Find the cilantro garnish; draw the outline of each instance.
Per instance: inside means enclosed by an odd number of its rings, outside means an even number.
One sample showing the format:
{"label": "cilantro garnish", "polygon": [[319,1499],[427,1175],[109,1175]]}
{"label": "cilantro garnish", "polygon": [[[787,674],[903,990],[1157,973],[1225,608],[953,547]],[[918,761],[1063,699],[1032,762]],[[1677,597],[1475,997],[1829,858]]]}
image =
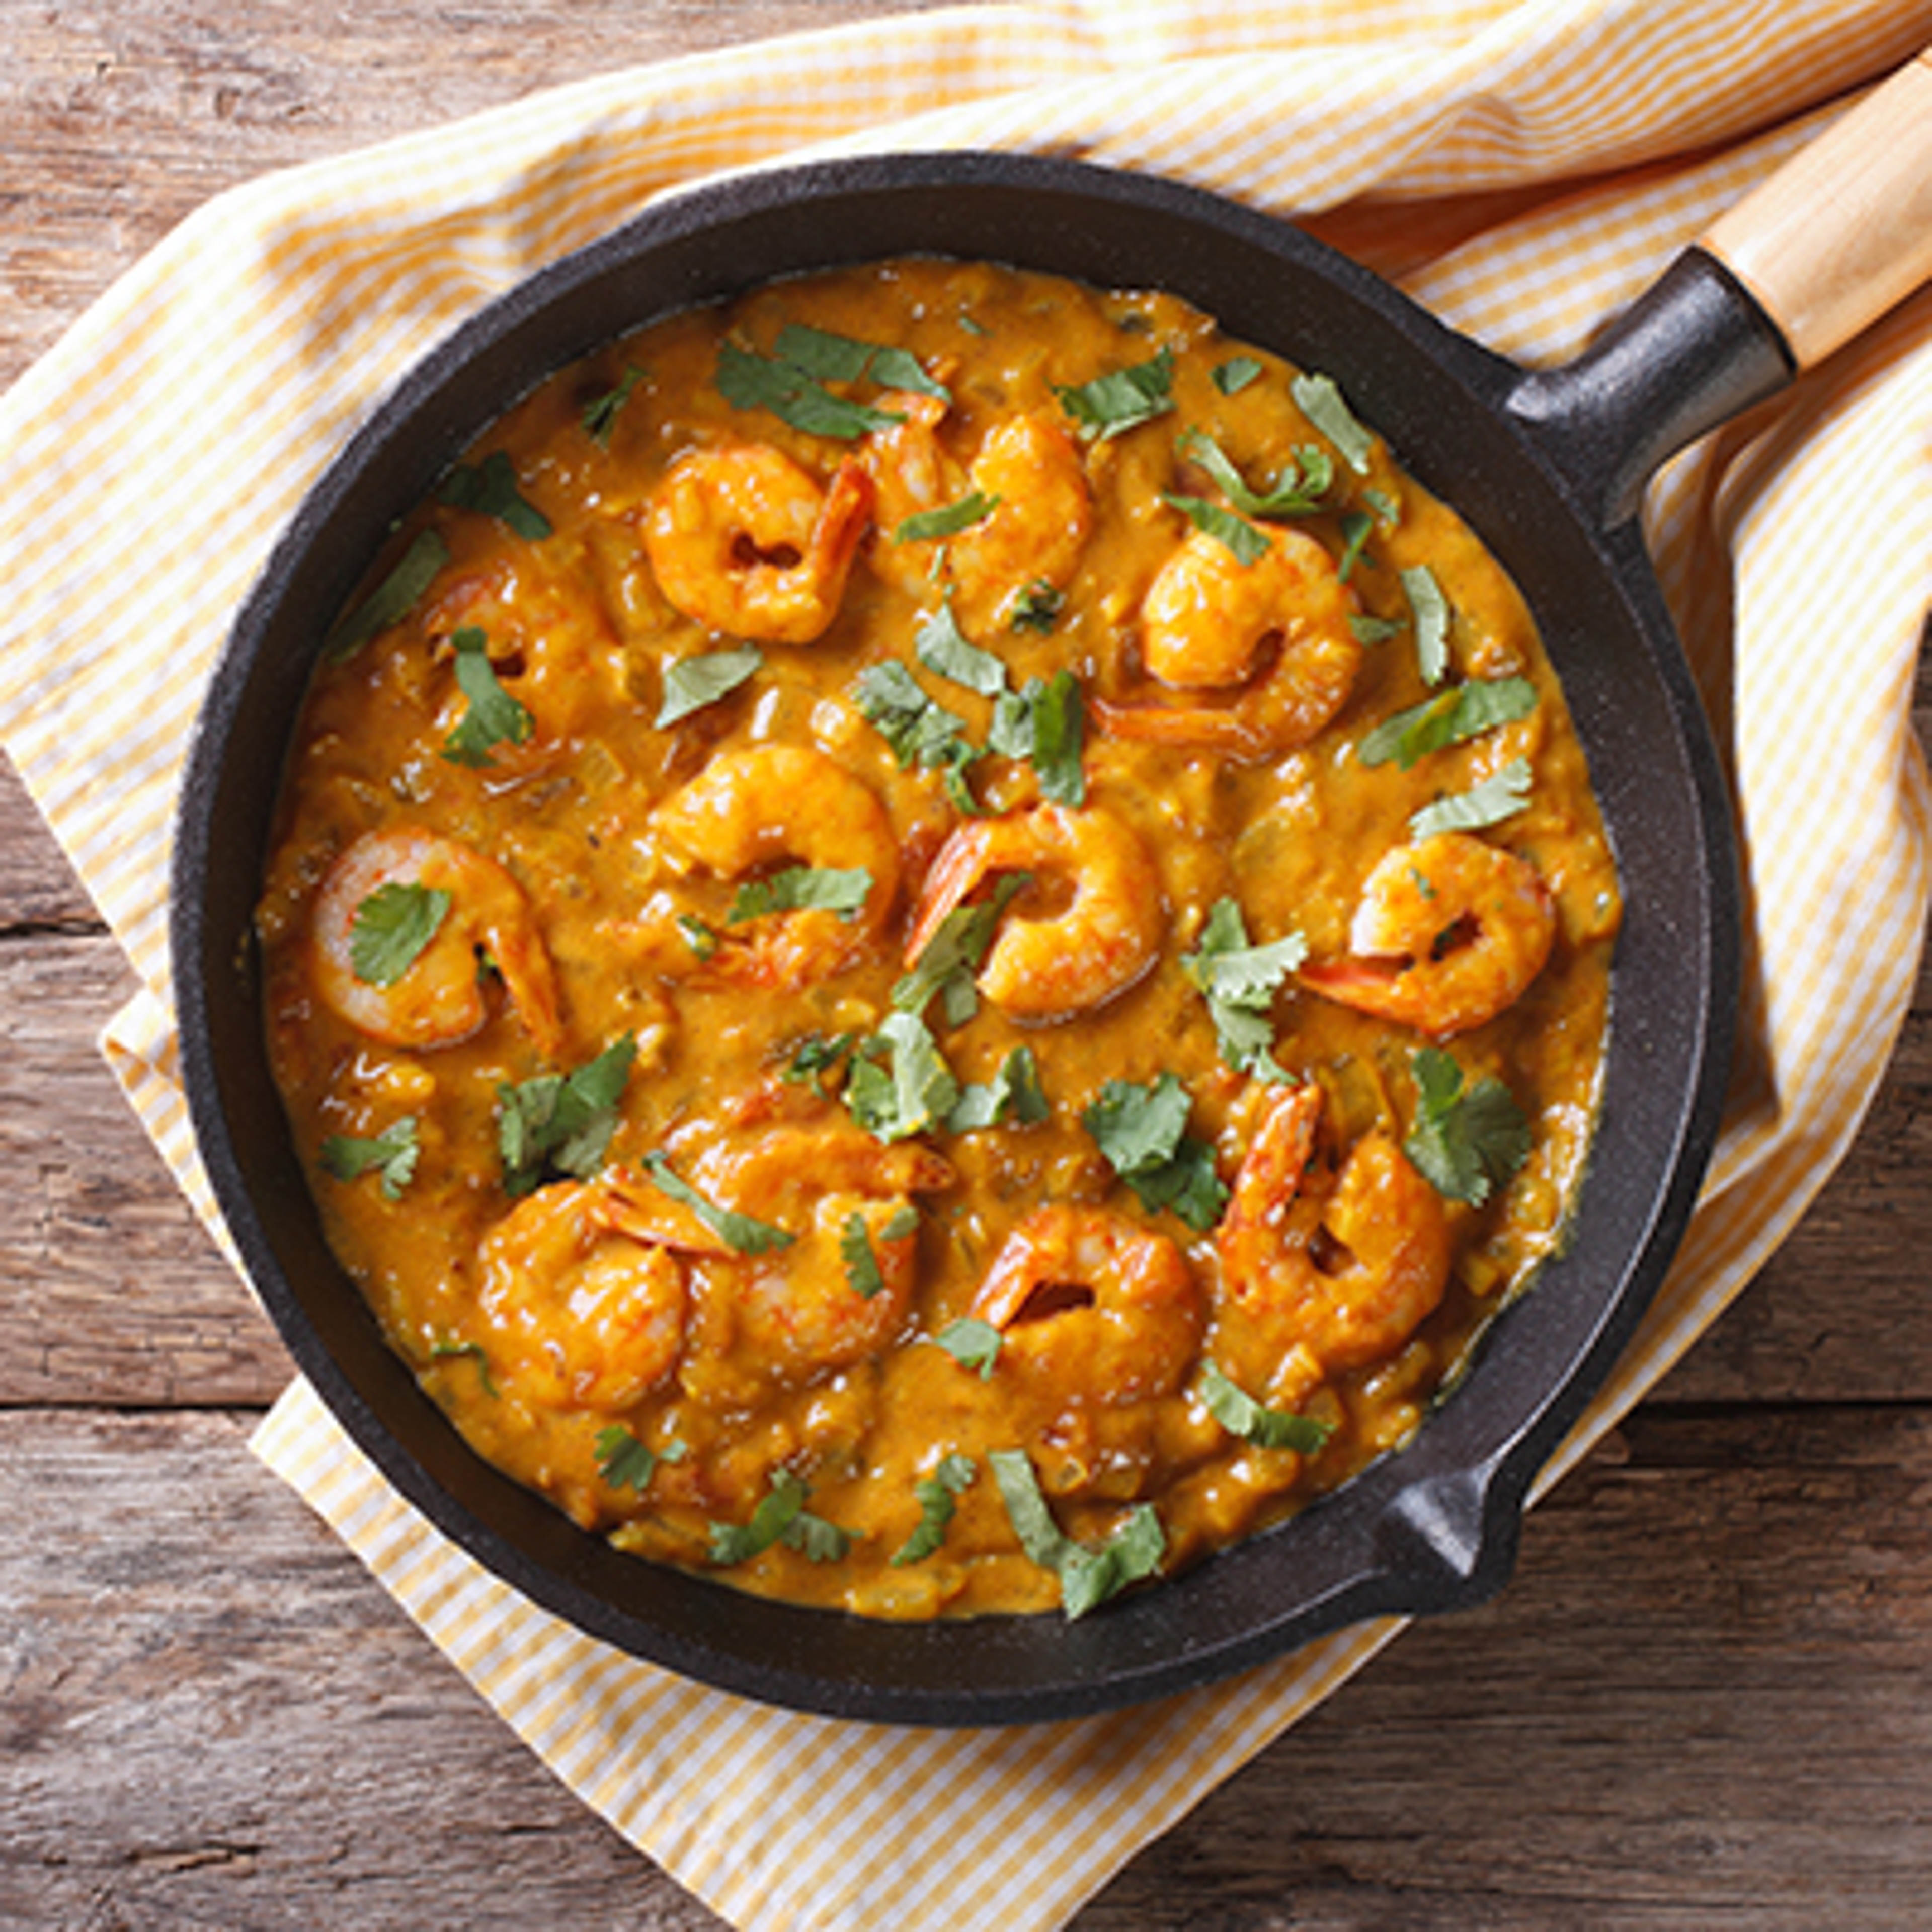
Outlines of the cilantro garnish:
{"label": "cilantro garnish", "polygon": [[[1336,567],[1339,581],[1347,583],[1356,565],[1364,555],[1366,542],[1373,532],[1375,519],[1366,512],[1354,509],[1343,513],[1338,520],[1345,544]],[[1369,641],[1358,631],[1358,640]]]}
{"label": "cilantro garnish", "polygon": [[824,868],[800,866],[785,868],[764,879],[749,881],[739,886],[727,916],[731,923],[740,923],[772,914],[802,910],[825,910],[850,921],[864,906],[874,885],[873,874],[867,868]]}
{"label": "cilantro garnish", "polygon": [[1058,1575],[1064,1608],[1070,1621],[1090,1611],[1132,1583],[1158,1573],[1166,1550],[1165,1533],[1151,1506],[1137,1507],[1110,1540],[1096,1548],[1069,1538],[1054,1521],[1041,1490],[1030,1456],[1024,1450],[991,1450],[986,1455],[1012,1523],[1024,1552],[1033,1562]]}
{"label": "cilantro garnish", "polygon": [[1260,1448],[1292,1450],[1305,1455],[1319,1451],[1333,1432],[1331,1426],[1312,1418],[1268,1408],[1242,1390],[1210,1360],[1203,1364],[1199,1385],[1200,1396],[1211,1416],[1232,1435]]}
{"label": "cilantro garnish", "polygon": [[618,1107],[637,1050],[635,1037],[627,1033],[592,1060],[568,1075],[544,1074],[519,1084],[499,1085],[498,1139],[506,1192],[515,1197],[529,1193],[555,1174],[586,1180],[594,1177],[602,1166],[619,1118]]}
{"label": "cilantro garnish", "polygon": [[1372,434],[1353,414],[1337,386],[1325,374],[1299,374],[1290,386],[1295,403],[1316,429],[1330,442],[1353,470],[1360,475],[1369,472],[1373,440]]}
{"label": "cilantro garnish", "polygon": [[1054,393],[1083,436],[1089,441],[1106,440],[1165,413],[1174,406],[1171,392],[1174,358],[1172,350],[1164,347],[1148,362],[1102,375],[1074,387],[1055,386]]}
{"label": "cilantro garnish", "polygon": [[950,392],[929,376],[916,356],[904,348],[873,344],[803,324],[788,323],[781,329],[774,347],[776,358],[817,380],[851,382],[868,379],[884,388],[921,394],[950,404]]}
{"label": "cilantro garnish", "polygon": [[988,749],[1000,755],[1022,759],[1033,764],[1042,798],[1075,808],[1084,803],[1084,709],[1082,689],[1074,672],[1063,668],[1048,680],[1030,679],[1018,692],[1004,691],[998,697],[988,735]]}
{"label": "cilantro garnish", "polygon": [[601,1476],[613,1488],[627,1486],[640,1492],[647,1487],[660,1463],[682,1461],[688,1450],[682,1442],[674,1439],[661,1450],[652,1450],[622,1425],[612,1424],[598,1431],[593,1448]]}
{"label": "cilantro garnish", "polygon": [[976,1466],[970,1457],[958,1452],[949,1452],[940,1460],[932,1477],[920,1480],[914,1492],[922,1510],[920,1523],[889,1561],[894,1565],[902,1567],[925,1560],[938,1550],[956,1510],[957,1500],[976,1478]]}
{"label": "cilantro garnish", "polygon": [[1221,394],[1231,397],[1238,394],[1264,374],[1263,364],[1252,358],[1236,356],[1218,364],[1210,371],[1210,379]]}
{"label": "cilantro garnish", "polygon": [[1306,445],[1296,451],[1273,485],[1265,491],[1252,489],[1211,434],[1196,427],[1184,432],[1178,446],[1181,453],[1204,468],[1235,509],[1244,517],[1276,519],[1309,514],[1320,509],[1334,478],[1334,464],[1324,451]]}
{"label": "cilantro garnish", "polygon": [[1528,716],[1537,704],[1535,687],[1528,680],[1519,676],[1454,685],[1417,706],[1391,716],[1363,736],[1356,754],[1363,764],[1372,766],[1394,760],[1405,771],[1429,753],[1469,740],[1501,724],[1518,721]]}
{"label": "cilantro garnish", "polygon": [[456,682],[469,704],[466,715],[446,738],[441,754],[450,761],[476,769],[491,764],[490,751],[499,743],[522,743],[530,738],[534,724],[529,710],[502,687],[489,659],[484,632],[472,626],[458,628],[452,638]]}
{"label": "cilantro garnish", "polygon": [[1526,808],[1532,770],[1528,758],[1519,756],[1466,792],[1441,798],[1413,814],[1409,822],[1412,837],[1418,841],[1444,832],[1475,830],[1503,821]]}
{"label": "cilantro garnish", "polygon": [[985,519],[999,505],[999,496],[976,489],[950,503],[904,518],[892,530],[892,541],[898,544],[942,538],[958,534]]}
{"label": "cilantro garnish", "polygon": [[1013,1048],[989,1082],[967,1084],[946,1120],[947,1130],[957,1134],[991,1126],[1006,1118],[1019,1125],[1037,1124],[1050,1117],[1050,1108],[1040,1087],[1036,1062],[1030,1047]]}
{"label": "cilantro garnish", "polygon": [[756,1256],[790,1246],[797,1238],[788,1231],[760,1221],[748,1214],[720,1207],[677,1174],[663,1153],[656,1150],[645,1156],[644,1163],[656,1186],[668,1197],[688,1208],[736,1254]]}
{"label": "cilantro garnish", "polygon": [[772,356],[760,356],[728,341],[721,346],[716,376],[718,390],[735,408],[766,408],[802,432],[849,441],[904,420],[903,414],[838,396],[823,386],[828,382],[854,382],[868,378],[890,388],[914,390],[946,399],[948,393],[926,375],[916,358],[904,350],[870,344],[795,323],[781,330]]}
{"label": "cilantro garnish", "polygon": [[764,661],[757,646],[746,644],[679,659],[669,665],[664,673],[660,709],[654,722],[659,728],[668,726],[722,698],[754,676]]}
{"label": "cilantro garnish", "polygon": [[679,913],[674,920],[680,934],[694,957],[702,964],[716,956],[723,942],[718,934],[702,920],[689,913]]}
{"label": "cilantro garnish", "polygon": [[1186,514],[1198,530],[1220,542],[1243,566],[1251,566],[1268,551],[1268,538],[1252,524],[1223,507],[1197,496],[1163,492],[1162,501]]}
{"label": "cilantro garnish", "polygon": [[1010,628],[1016,631],[1029,631],[1042,635],[1050,632],[1065,602],[1064,593],[1051,582],[1042,578],[1027,585],[1015,597],[1010,608]]}
{"label": "cilantro garnish", "polygon": [[452,906],[452,896],[447,890],[413,882],[392,880],[376,888],[359,903],[354,914],[350,934],[350,964],[356,976],[369,985],[386,988],[396,983],[430,944]]}
{"label": "cilantro garnish", "polygon": [[980,1318],[966,1317],[953,1320],[931,1337],[934,1343],[952,1356],[961,1366],[979,1373],[983,1381],[990,1378],[1003,1342],[1000,1330]]}
{"label": "cilantro garnish", "polygon": [[436,530],[426,529],[418,532],[396,565],[362,603],[347,614],[330,632],[323,648],[332,662],[344,662],[370,640],[402,620],[449,559],[447,543]]}
{"label": "cilantro garnish", "polygon": [[1105,1083],[1100,1099],[1083,1112],[1083,1124],[1116,1172],[1148,1210],[1170,1209],[1196,1232],[1205,1232],[1215,1225],[1228,1198],[1228,1190],[1215,1171],[1213,1148],[1185,1134],[1192,1101],[1177,1076],[1165,1072],[1144,1087],[1115,1079]]}
{"label": "cilantro garnish", "polygon": [[440,1337],[432,1342],[429,1352],[433,1360],[460,1358],[472,1359],[476,1364],[480,1384],[485,1395],[494,1400],[500,1393],[492,1376],[488,1353],[479,1342]]}
{"label": "cilantro garnish", "polygon": [[849,1031],[830,1036],[809,1034],[798,1042],[780,1076],[788,1084],[818,1085],[821,1075],[837,1067],[854,1051],[860,1036]]}
{"label": "cilantro garnish", "polygon": [[710,1525],[710,1560],[718,1566],[728,1567],[746,1562],[782,1541],[815,1562],[836,1561],[850,1547],[850,1534],[805,1510],[808,1489],[802,1480],[787,1469],[773,1472],[768,1493],[755,1508],[750,1523],[743,1526],[716,1523]]}
{"label": "cilantro garnish", "polygon": [[960,632],[949,599],[936,611],[922,619],[914,635],[914,651],[920,663],[933,673],[987,697],[995,697],[1006,688],[1006,666],[999,656],[972,645]]}
{"label": "cilantro garnish", "polygon": [[954,908],[941,920],[914,966],[894,985],[891,1004],[898,1012],[921,1016],[934,996],[941,996],[946,1020],[952,1025],[962,1025],[977,1012],[978,995],[973,975],[991,944],[999,921],[1010,902],[1031,882],[1029,873],[1008,873],[997,877],[991,896],[985,900]]}
{"label": "cilantro garnish", "polygon": [[928,1131],[944,1124],[961,1097],[959,1084],[944,1059],[930,1031],[915,1013],[899,1010],[888,1016],[877,1033],[861,1043],[851,1063],[844,1097],[846,1106],[859,1124],[883,1142],[890,1142]]}
{"label": "cilantro garnish", "polygon": [[867,667],[859,676],[854,690],[855,701],[862,715],[882,734],[903,769],[938,770],[942,772],[948,793],[960,810],[971,814],[979,811],[964,778],[966,769],[983,754],[968,737],[964,720],[933,700],[903,664],[894,658]]}
{"label": "cilantro garnish", "polygon": [[1450,1054],[1431,1046],[1418,1050],[1411,1061],[1417,1089],[1418,1113],[1404,1149],[1416,1168],[1447,1198],[1473,1206],[1485,1202],[1496,1187],[1507,1184],[1527,1161],[1533,1142],[1528,1122],[1512,1094],[1500,1081],[1486,1075],[1466,1089],[1464,1070]]}
{"label": "cilantro garnish", "polygon": [[[863,1210],[854,1209],[841,1226],[840,1248],[849,1286],[862,1298],[870,1300],[885,1287],[884,1275],[872,1240],[871,1232]],[[880,1238],[890,1243],[903,1240],[916,1232],[919,1224],[917,1210],[908,1204],[896,1210],[880,1229]]]}
{"label": "cilantro garnish", "polygon": [[582,428],[601,447],[608,448],[618,416],[639,384],[645,379],[645,371],[634,364],[628,365],[616,386],[585,405],[580,419]]}
{"label": "cilantro garnish", "polygon": [[1418,667],[1424,682],[1432,686],[1441,683],[1448,670],[1448,638],[1450,620],[1450,608],[1435,577],[1426,566],[1405,568],[1400,574],[1412,611]]}
{"label": "cilantro garnish", "polygon": [[1222,1055],[1231,1066],[1266,1081],[1282,1082],[1291,1078],[1273,1057],[1274,1030],[1270,1016],[1274,994],[1306,958],[1306,946],[1300,934],[1291,932],[1268,945],[1251,945],[1239,903],[1226,896],[1213,907],[1202,930],[1199,950],[1181,958],[1182,969],[1207,1000]]}
{"label": "cilantro garnish", "polygon": [[445,477],[436,494],[446,505],[494,517],[518,535],[532,542],[541,542],[552,535],[553,526],[548,518],[522,495],[512,460],[506,452],[498,449],[476,466],[457,466]]}
{"label": "cilantro garnish", "polygon": [[418,1124],[413,1116],[404,1116],[374,1138],[330,1135],[320,1144],[320,1158],[324,1169],[334,1178],[347,1183],[373,1171],[380,1172],[382,1192],[388,1199],[397,1200],[412,1178],[420,1154]]}

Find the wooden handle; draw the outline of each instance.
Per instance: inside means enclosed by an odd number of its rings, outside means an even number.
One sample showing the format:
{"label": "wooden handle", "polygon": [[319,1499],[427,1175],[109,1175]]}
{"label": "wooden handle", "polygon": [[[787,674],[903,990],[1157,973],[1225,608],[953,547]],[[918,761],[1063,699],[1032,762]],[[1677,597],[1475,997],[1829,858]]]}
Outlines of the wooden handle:
{"label": "wooden handle", "polygon": [[1928,49],[1718,220],[1702,242],[1747,287],[1780,329],[1801,369],[1815,364],[1932,277],[1932,49]]}

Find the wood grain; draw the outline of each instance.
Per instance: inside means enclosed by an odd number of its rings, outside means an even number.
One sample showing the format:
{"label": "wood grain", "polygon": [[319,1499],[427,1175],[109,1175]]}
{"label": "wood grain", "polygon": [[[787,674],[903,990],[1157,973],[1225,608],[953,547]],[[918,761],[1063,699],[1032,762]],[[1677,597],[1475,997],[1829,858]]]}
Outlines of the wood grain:
{"label": "wood grain", "polygon": [[[1892,1069],[1849,1161],[1759,1280],[1622,1430],[1531,1517],[1514,1583],[1484,1610],[1415,1630],[1125,1869],[1080,1916],[1078,1932],[1786,1932],[1923,1927],[1932,1871],[1932,1548],[1924,1505],[1932,1480],[1932,983],[1923,981]],[[694,1932],[718,1923],[554,1782],[322,1526],[246,1453],[248,1434],[289,1372],[280,1346],[197,1224],[121,1100],[94,1043],[131,980],[5,761],[0,760],[0,1926],[371,1932],[546,1924]],[[322,157],[620,65],[895,10],[864,0],[578,0],[568,8],[411,1],[207,10],[166,0],[80,6],[0,0],[0,386],[13,380],[123,268],[209,195],[268,168]]]}

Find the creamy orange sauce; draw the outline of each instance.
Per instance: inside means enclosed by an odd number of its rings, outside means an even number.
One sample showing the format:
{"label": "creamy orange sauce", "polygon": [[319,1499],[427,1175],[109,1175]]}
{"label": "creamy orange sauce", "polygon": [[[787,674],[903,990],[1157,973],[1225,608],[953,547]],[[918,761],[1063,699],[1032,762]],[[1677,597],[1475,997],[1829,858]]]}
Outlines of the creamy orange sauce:
{"label": "creamy orange sauce", "polygon": [[[1168,1574],[1294,1510],[1409,1438],[1487,1320],[1557,1246],[1586,1155],[1601,1070],[1618,886],[1580,750],[1521,598],[1467,529],[1374,441],[1360,457],[1286,366],[1168,296],[1100,292],[995,267],[916,260],[786,283],[617,342],[514,406],[380,559],[317,674],[292,756],[259,914],[273,1064],[337,1254],[424,1386],[480,1453],[626,1549],[761,1593],[894,1618],[1034,1611],[1061,1604],[1068,1549],[1124,1538],[1125,1575]],[[1512,697],[1466,738],[1378,758],[1400,713]],[[800,326],[916,358],[917,371],[860,350],[832,375],[781,330]],[[1102,432],[1086,385],[1127,374],[1144,419]],[[1260,497],[1299,478],[1306,502],[1234,511],[1228,470]],[[1475,793],[1466,830],[1418,833],[1414,814]],[[798,427],[799,392],[882,413]]]}

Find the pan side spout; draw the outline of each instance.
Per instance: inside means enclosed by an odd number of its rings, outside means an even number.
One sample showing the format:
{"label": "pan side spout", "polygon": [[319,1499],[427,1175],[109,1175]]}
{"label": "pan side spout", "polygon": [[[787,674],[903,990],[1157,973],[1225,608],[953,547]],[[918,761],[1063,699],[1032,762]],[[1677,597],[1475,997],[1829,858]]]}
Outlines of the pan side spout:
{"label": "pan side spout", "polygon": [[1786,387],[1796,370],[1780,332],[1739,281],[1711,254],[1690,248],[1580,358],[1553,369],[1526,371],[1508,395],[1504,406],[1541,448],[1598,529],[1613,529],[1636,514],[1645,484],[1668,458],[1704,434]]}

